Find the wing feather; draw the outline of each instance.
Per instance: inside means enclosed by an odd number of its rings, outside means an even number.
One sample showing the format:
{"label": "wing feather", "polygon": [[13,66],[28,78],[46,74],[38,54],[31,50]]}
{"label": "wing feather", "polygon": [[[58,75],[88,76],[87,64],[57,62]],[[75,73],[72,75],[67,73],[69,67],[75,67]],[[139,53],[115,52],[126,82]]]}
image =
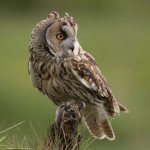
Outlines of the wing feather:
{"label": "wing feather", "polygon": [[106,80],[102,74],[99,68],[94,59],[91,55],[86,52],[79,57],[81,58],[75,57],[77,58],[72,59],[71,64],[72,65],[71,70],[75,77],[87,88],[91,90],[92,93],[93,91],[100,97],[100,101],[103,100],[104,100],[106,105],[105,106],[109,113],[109,110],[111,115],[112,115],[115,113],[119,113],[120,111],[119,106],[117,102],[113,96],[111,91]]}

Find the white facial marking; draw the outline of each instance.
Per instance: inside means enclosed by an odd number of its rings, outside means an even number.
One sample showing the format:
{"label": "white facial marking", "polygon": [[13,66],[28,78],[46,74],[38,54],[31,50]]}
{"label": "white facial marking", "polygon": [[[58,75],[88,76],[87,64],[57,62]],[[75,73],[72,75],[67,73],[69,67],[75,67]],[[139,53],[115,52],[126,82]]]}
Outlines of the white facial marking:
{"label": "white facial marking", "polygon": [[78,55],[80,46],[78,41],[76,40],[75,39],[74,46],[74,52],[73,50],[74,55]]}

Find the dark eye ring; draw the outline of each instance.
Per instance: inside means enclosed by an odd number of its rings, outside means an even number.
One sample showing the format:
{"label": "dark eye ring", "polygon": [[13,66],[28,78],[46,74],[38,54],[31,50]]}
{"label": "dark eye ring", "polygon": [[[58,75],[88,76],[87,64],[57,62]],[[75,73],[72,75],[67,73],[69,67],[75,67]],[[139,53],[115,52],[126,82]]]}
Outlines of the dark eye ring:
{"label": "dark eye ring", "polygon": [[61,41],[65,39],[65,35],[62,33],[58,33],[56,36],[57,39]]}

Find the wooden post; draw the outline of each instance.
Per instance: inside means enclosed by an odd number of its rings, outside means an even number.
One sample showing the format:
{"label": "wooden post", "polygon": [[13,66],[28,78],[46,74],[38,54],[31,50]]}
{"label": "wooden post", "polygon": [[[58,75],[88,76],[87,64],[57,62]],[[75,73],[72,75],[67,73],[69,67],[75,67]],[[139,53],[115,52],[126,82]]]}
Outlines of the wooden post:
{"label": "wooden post", "polygon": [[57,109],[56,114],[55,122],[51,125],[49,131],[48,130],[48,135],[45,146],[44,150],[78,150],[80,149],[80,145],[81,137],[79,134],[79,125],[81,124],[82,118],[82,112],[84,108],[84,103],[79,102],[77,103],[73,102],[75,101],[70,101],[72,102],[67,102],[63,104]]}

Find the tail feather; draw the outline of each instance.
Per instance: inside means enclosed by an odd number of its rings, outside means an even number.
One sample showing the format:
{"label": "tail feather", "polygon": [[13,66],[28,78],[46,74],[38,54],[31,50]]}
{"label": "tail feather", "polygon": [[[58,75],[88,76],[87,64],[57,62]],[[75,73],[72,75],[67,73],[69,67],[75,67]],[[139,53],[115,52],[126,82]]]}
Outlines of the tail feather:
{"label": "tail feather", "polygon": [[116,139],[115,138],[115,135],[111,126],[108,120],[109,119],[105,119],[102,123],[102,124],[104,131],[105,134],[107,139],[112,140]]}
{"label": "tail feather", "polygon": [[107,114],[105,114],[105,110],[101,111],[98,111],[102,109],[92,106],[86,106],[83,114],[85,121],[85,123],[87,127],[89,130],[89,131],[95,138],[102,139],[106,138],[110,140],[114,140],[115,138],[115,136],[112,128],[107,118]]}
{"label": "tail feather", "polygon": [[124,106],[122,104],[118,103],[120,111],[121,112],[128,112],[128,109]]}

